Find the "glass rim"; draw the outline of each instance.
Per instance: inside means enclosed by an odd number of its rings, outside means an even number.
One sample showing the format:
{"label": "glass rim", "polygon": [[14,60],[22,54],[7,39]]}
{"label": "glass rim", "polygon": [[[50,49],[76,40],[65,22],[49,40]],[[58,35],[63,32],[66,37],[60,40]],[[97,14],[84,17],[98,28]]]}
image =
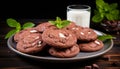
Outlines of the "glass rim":
{"label": "glass rim", "polygon": [[[72,4],[74,5],[69,5],[68,4],[67,9],[80,10],[90,10],[92,8],[88,5],[84,5],[78,4]],[[86,7],[84,8],[73,8],[75,7]]]}

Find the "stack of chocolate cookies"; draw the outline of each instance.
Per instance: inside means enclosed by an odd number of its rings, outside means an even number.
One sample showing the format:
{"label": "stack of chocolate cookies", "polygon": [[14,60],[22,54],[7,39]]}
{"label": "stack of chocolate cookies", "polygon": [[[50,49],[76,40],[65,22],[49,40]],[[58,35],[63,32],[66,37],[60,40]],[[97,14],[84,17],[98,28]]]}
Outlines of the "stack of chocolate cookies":
{"label": "stack of chocolate cookies", "polygon": [[73,22],[72,22],[67,26],[63,28],[58,28],[54,25],[48,22],[43,22],[45,23],[41,23],[35,27],[27,29],[22,30],[14,35],[14,41],[16,41],[17,42],[16,49],[21,52],[30,54],[39,53],[42,51],[44,51],[47,46],[49,46],[47,52],[52,56],[56,57],[67,58],[77,56],[80,52],[84,51],[85,52],[90,52],[97,51],[102,49],[104,45],[102,41],[97,39],[97,35],[94,31],[93,29],[84,27],[78,26]]}

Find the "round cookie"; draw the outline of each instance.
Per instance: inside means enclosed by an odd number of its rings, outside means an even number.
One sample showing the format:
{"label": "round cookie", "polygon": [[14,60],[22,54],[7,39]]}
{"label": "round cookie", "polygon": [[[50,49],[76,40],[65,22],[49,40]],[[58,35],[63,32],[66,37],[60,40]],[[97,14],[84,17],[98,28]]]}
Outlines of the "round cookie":
{"label": "round cookie", "polygon": [[28,29],[21,30],[21,31],[16,33],[14,36],[14,41],[17,42],[21,40],[23,40],[23,38],[32,33],[37,33],[38,31],[34,28],[26,28]]}
{"label": "round cookie", "polygon": [[31,34],[30,34],[25,37],[17,43],[16,48],[18,51],[25,53],[31,54],[39,52],[42,50],[43,50],[44,46],[45,48],[46,43],[44,42],[43,41],[40,33],[33,33]]}
{"label": "round cookie", "polygon": [[75,43],[76,45],[77,39],[74,34],[67,30],[63,29],[49,29],[51,30],[48,29],[44,31],[42,35],[42,37],[43,41],[47,43],[48,45],[59,48],[67,48],[72,47]]}
{"label": "round cookie", "polygon": [[97,39],[97,35],[95,31],[94,33],[94,30],[90,28],[84,27],[83,27],[79,28],[79,29],[76,34],[77,34],[78,40],[83,41],[87,41],[85,42],[92,41],[93,41]]}
{"label": "round cookie", "polygon": [[40,23],[40,24],[36,26],[36,28],[39,32],[43,32],[47,29],[57,28],[55,26],[48,22],[43,22],[45,23]]}
{"label": "round cookie", "polygon": [[76,45],[71,46],[73,47],[62,49],[51,47],[49,50],[49,52],[52,56],[64,58],[68,58],[76,56],[80,51],[79,47],[76,43]]}
{"label": "round cookie", "polygon": [[85,43],[79,44],[80,50],[86,52],[91,52],[101,50],[104,46],[103,42],[101,40],[95,39],[97,40],[87,43]]}

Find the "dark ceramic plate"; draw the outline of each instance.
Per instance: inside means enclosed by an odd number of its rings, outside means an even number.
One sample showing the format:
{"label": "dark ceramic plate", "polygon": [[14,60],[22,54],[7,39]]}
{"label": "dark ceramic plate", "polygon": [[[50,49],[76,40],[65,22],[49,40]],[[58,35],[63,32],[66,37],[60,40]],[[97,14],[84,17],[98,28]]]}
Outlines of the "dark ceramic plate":
{"label": "dark ceramic plate", "polygon": [[[44,54],[40,55],[42,54],[36,55],[32,55],[23,53],[17,50],[16,49],[16,44],[13,39],[13,36],[12,36],[8,39],[7,43],[9,48],[13,51],[22,56],[27,57],[33,59],[37,59],[38,61],[53,62],[71,62],[85,60],[87,59],[88,60],[91,58],[97,57],[104,54],[110,50],[111,50],[111,49],[113,46],[113,40],[106,40],[104,43],[104,48],[98,51],[94,52],[80,52],[76,57],[68,58],[58,58],[48,55],[49,54],[43,55]],[[95,31],[98,35],[102,35],[105,34],[99,31],[95,30]]]}

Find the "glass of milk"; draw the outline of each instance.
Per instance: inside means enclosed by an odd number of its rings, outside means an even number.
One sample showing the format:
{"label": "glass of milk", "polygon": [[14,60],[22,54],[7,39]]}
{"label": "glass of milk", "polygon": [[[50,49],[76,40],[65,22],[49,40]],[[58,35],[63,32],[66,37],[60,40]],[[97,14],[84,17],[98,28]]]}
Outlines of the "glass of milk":
{"label": "glass of milk", "polygon": [[74,22],[78,25],[84,27],[89,27],[90,25],[90,19],[91,7],[87,5],[70,5],[68,6],[67,7],[67,20]]}

